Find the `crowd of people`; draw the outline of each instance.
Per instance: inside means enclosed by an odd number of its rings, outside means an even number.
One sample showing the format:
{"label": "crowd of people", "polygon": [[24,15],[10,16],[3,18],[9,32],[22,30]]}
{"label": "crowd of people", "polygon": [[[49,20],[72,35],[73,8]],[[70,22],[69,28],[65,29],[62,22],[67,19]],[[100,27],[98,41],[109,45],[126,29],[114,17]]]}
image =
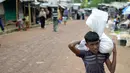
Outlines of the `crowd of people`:
{"label": "crowd of people", "polygon": [[[68,20],[68,18],[69,20],[71,16],[73,20],[74,19],[79,20],[81,19],[84,20],[85,18],[85,12],[84,10],[79,8],[78,10],[72,10],[70,13],[70,10],[66,7],[61,7],[60,5],[56,7],[51,7],[51,9],[49,9],[45,7],[38,9],[38,11],[36,15],[36,24],[40,24],[43,29],[46,27],[46,22],[48,19],[52,19],[51,20],[53,23],[54,24],[53,29],[56,33],[58,29],[58,24],[62,24],[66,25]],[[31,26],[31,22],[29,22],[33,20],[29,18],[29,14],[28,13],[24,13],[24,16],[18,18],[13,24],[16,24],[16,29],[17,27],[18,31],[23,30],[27,31],[30,27]],[[5,25],[3,24],[1,18],[0,21],[0,26],[2,31],[4,32],[5,29],[4,28]]]}
{"label": "crowd of people", "polygon": [[126,7],[118,9],[114,7],[110,7],[107,9],[101,9],[104,11],[108,12],[109,16],[108,25],[106,26],[111,27],[109,28],[113,31],[117,31],[121,29],[121,28],[125,29],[129,29],[130,25],[130,20],[129,22],[130,18],[130,14],[125,15],[124,13],[123,15],[123,9]]}
{"label": "crowd of people", "polygon": [[[36,23],[41,25],[41,28],[45,29],[44,28],[46,27],[46,23],[44,23],[48,20],[46,19],[52,19],[54,25],[53,28],[54,31],[57,32],[58,26],[59,23],[60,25],[63,21],[64,26],[65,25],[67,24],[67,20],[69,19],[69,11],[67,7],[62,8],[61,6],[55,6],[57,7],[52,7],[50,11],[46,8],[40,8],[40,9],[37,16],[36,17]],[[16,25],[16,29],[17,27],[19,31],[22,30],[28,30],[30,27],[31,26],[30,21],[29,15],[27,12],[22,18],[20,17],[17,19],[15,23],[12,23]],[[5,29],[4,28],[5,25],[4,24],[2,21],[1,17],[0,19],[0,26],[2,31],[4,32]]]}

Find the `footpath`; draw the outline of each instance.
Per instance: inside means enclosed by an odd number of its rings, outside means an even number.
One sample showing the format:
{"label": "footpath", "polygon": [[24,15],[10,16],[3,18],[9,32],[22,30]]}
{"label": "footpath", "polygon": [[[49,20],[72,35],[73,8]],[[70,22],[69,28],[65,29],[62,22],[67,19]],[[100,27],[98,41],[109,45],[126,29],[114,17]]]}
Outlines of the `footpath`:
{"label": "footpath", "polygon": [[[4,33],[0,28],[0,35],[7,33],[7,34],[15,31],[18,31],[18,26],[17,28],[15,24],[9,24],[11,25],[7,25],[4,27],[5,29]],[[34,24],[29,27],[31,28],[40,27],[40,24]],[[48,21],[47,19],[46,24],[46,25],[51,24],[52,24],[52,21]]]}

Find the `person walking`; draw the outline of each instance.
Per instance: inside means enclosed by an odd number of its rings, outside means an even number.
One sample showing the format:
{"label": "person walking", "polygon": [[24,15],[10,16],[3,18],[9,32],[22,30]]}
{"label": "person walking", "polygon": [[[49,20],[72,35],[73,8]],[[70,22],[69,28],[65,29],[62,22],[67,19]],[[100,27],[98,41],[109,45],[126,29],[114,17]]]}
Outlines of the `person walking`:
{"label": "person walking", "polygon": [[52,14],[53,16],[52,15],[53,25],[53,31],[56,32],[57,32],[58,28],[57,30],[58,26],[58,12],[57,7],[54,7],[53,10]]}
{"label": "person walking", "polygon": [[62,17],[60,7],[58,7],[58,23],[61,24],[62,22]]}
{"label": "person walking", "polygon": [[71,51],[77,56],[81,58],[82,58],[83,61],[86,69],[86,73],[105,73],[104,64],[105,63],[108,68],[110,72],[111,73],[115,73],[116,65],[116,53],[117,55],[116,50],[116,46],[114,43],[113,54],[113,58],[112,63],[109,58],[110,54],[108,53],[101,53],[99,50],[100,41],[99,36],[96,32],[89,31],[84,37],[84,38],[86,42],[85,46],[86,45],[87,48],[88,46],[89,50],[85,51],[87,50],[80,50],[75,47],[76,45],[80,44],[80,41],[76,41],[69,44],[68,46]]}
{"label": "person walking", "polygon": [[85,18],[85,12],[82,8],[81,17],[82,15],[82,20],[86,19]]}
{"label": "person walking", "polygon": [[45,10],[42,8],[39,14],[41,26],[41,28],[45,28],[45,26],[46,14]]}
{"label": "person walking", "polygon": [[66,7],[63,13],[63,17],[64,25],[66,25],[68,18],[68,11]]}
{"label": "person walking", "polygon": [[31,24],[30,25],[29,19],[29,15],[27,13],[23,19],[23,22],[26,26],[25,30],[29,29]]}
{"label": "person walking", "polygon": [[22,28],[23,31],[25,29],[24,26],[24,18],[22,19],[23,18],[19,18],[16,23],[16,27],[18,27],[19,32]]}
{"label": "person walking", "polygon": [[4,32],[5,28],[4,30],[4,26],[2,22],[2,18],[0,16],[0,27],[3,32]]}

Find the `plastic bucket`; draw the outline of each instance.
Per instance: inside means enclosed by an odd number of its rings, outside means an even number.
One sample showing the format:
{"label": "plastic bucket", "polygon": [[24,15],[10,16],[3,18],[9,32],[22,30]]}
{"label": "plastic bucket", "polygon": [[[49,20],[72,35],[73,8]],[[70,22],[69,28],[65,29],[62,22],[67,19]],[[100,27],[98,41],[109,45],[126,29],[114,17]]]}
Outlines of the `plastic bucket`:
{"label": "plastic bucket", "polygon": [[121,41],[120,39],[120,45],[122,46],[126,46],[127,41],[122,39]]}

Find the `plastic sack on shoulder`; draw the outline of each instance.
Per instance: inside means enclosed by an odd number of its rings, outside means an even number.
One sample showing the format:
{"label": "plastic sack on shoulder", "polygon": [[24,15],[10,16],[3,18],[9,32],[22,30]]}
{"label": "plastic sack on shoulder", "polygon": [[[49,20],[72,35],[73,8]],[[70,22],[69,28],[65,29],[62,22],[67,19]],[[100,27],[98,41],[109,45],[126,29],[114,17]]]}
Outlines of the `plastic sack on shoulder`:
{"label": "plastic sack on shoulder", "polygon": [[100,38],[101,42],[100,40],[100,44],[99,51],[102,53],[111,53],[113,49],[114,45],[113,44],[112,38],[111,40],[104,32]]}
{"label": "plastic sack on shoulder", "polygon": [[[105,34],[104,32],[100,39],[101,41],[100,42],[99,51],[102,53],[111,53],[113,49],[113,41],[106,35]],[[86,42],[84,38],[80,43],[79,45],[76,45],[76,48],[80,50],[83,50],[88,51],[89,49],[89,48],[85,46]]]}
{"label": "plastic sack on shoulder", "polygon": [[[87,26],[91,28],[91,30],[96,32],[96,34],[97,32],[99,36],[101,41],[100,40],[100,44],[99,51],[102,53],[111,53],[113,49],[113,42],[109,37],[105,35],[104,30],[106,26],[108,18],[108,13],[97,9],[93,9],[91,14],[87,19],[86,24],[89,25]],[[86,44],[85,40],[82,40],[78,47],[76,48],[83,50],[87,50],[85,51],[90,50],[84,45]]]}
{"label": "plastic sack on shoulder", "polygon": [[97,9],[93,9],[91,14],[87,19],[86,23],[92,30],[93,31],[97,32],[100,37],[103,33],[106,26],[106,25],[108,18],[108,13]]}

